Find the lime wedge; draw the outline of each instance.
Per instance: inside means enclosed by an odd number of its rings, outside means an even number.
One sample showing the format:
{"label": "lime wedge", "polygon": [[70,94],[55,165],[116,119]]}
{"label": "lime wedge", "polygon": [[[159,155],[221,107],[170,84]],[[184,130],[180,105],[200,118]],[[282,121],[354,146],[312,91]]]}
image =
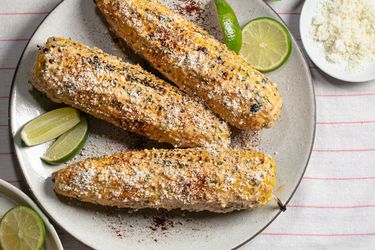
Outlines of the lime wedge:
{"label": "lime wedge", "polygon": [[243,38],[241,51],[238,54],[246,60],[246,61],[258,70],[262,72],[268,72],[276,69],[283,65],[288,58],[292,49],[291,38],[287,29],[279,22],[271,18],[264,17],[262,18],[258,18],[251,21],[243,28],[242,32]]}
{"label": "lime wedge", "polygon": [[36,118],[25,125],[21,132],[21,137],[24,143],[29,146],[40,144],[51,140],[59,136],[67,131],[72,128],[79,123],[80,119],[79,112],[75,109],[68,107],[54,110],[44,114]]}
{"label": "lime wedge", "polygon": [[50,164],[56,164],[65,162],[72,158],[81,150],[85,143],[87,139],[88,135],[88,126],[86,117],[82,115],[80,122],[76,126],[65,133],[61,136],[50,146],[46,152],[41,158],[41,159]]}
{"label": "lime wedge", "polygon": [[1,220],[0,225],[0,248],[4,250],[32,250],[41,249],[43,245],[45,238],[45,227],[43,222],[41,218],[35,211],[28,207],[24,206],[16,206],[10,210],[5,214]]}
{"label": "lime wedge", "polygon": [[215,0],[215,2],[219,23],[221,27],[222,32],[224,36],[224,41],[228,48],[238,53],[240,51],[242,42],[242,34],[240,25],[234,12],[230,5],[224,0]]}

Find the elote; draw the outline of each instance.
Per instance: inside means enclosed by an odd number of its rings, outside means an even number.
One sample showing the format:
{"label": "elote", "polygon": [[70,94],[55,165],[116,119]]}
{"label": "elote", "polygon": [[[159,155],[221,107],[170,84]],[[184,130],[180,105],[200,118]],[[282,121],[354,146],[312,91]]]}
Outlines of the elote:
{"label": "elote", "polygon": [[120,58],[109,55],[97,48],[92,48],[70,40],[61,38],[49,38],[44,47],[40,49],[31,79],[31,83],[35,88],[44,93],[55,102],[67,104],[113,124],[117,126],[161,142],[167,142],[177,146],[187,147],[215,145],[228,146],[230,139],[230,131],[229,126],[201,103],[186,95],[176,87],[169,84],[142,69],[140,66],[123,62]]}
{"label": "elote", "polygon": [[98,158],[92,158],[79,162],[53,173],[54,189],[57,194],[96,204],[137,209],[150,208],[178,209],[193,211],[209,211],[217,213],[224,213],[242,209],[257,207],[265,204],[270,200],[275,182],[276,168],[272,158],[260,152],[249,150],[241,150],[223,149],[211,150],[200,148],[192,149],[174,149],[170,150],[162,149],[123,152]]}
{"label": "elote", "polygon": [[169,9],[157,0],[96,0],[97,6],[102,12],[110,26],[118,36],[124,40],[133,50],[141,55],[166,77],[186,92],[201,97],[207,106],[229,123],[237,128],[259,130],[265,127],[271,127],[279,118],[282,108],[282,101],[276,85],[265,76],[246,63],[243,59],[197,25]]}

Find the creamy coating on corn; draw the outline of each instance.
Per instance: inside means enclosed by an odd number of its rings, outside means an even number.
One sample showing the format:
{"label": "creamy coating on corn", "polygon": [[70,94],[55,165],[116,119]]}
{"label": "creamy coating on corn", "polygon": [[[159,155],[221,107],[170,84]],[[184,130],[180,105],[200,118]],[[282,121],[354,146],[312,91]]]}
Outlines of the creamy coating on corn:
{"label": "creamy coating on corn", "polygon": [[146,59],[157,69],[184,91],[201,97],[207,106],[232,125],[241,129],[259,130],[265,127],[271,127],[279,118],[282,107],[281,97],[275,84],[262,74],[246,63],[243,59],[201,28],[178,14],[173,12],[156,0],[96,0],[97,6],[101,10],[110,26],[129,46]]}
{"label": "creamy coating on corn", "polygon": [[249,150],[239,150],[223,149],[209,150],[201,148],[193,149],[177,149],[171,150],[159,149],[123,152],[98,158],[92,158],[71,165],[58,171],[53,174],[54,188],[58,194],[101,205],[132,208],[136,209],[149,208],[179,209],[193,211],[201,211],[205,210],[218,213],[224,213],[237,210],[261,206],[268,202],[271,197],[275,182],[276,168],[272,158],[260,152]]}
{"label": "creamy coating on corn", "polygon": [[64,103],[125,129],[161,142],[167,142],[177,146],[187,147],[220,145],[227,146],[230,140],[230,131],[229,126],[201,103],[186,95],[176,87],[169,84],[144,70],[139,66],[123,62],[120,58],[106,54],[99,49],[86,46],[68,39],[58,38],[50,38],[44,47],[40,49],[31,79],[32,85],[45,94],[52,100],[59,103]]}

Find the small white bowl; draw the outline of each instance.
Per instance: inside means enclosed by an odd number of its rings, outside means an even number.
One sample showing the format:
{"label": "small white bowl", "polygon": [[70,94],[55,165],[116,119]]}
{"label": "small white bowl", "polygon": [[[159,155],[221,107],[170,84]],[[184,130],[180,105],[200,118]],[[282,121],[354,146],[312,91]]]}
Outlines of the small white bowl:
{"label": "small white bowl", "polygon": [[327,60],[324,51],[324,47],[320,42],[314,41],[311,35],[311,26],[313,18],[316,15],[318,6],[318,1],[314,0],[306,0],[303,7],[300,18],[300,32],[303,45],[308,55],[315,65],[327,74],[337,79],[349,82],[361,82],[370,81],[375,79],[375,61],[369,64],[363,66],[359,66],[358,70],[349,70],[344,66],[332,63]]}
{"label": "small white bowl", "polygon": [[44,222],[46,231],[45,238],[45,242],[42,250],[63,250],[63,247],[57,234],[54,228],[48,219],[31,199],[23,192],[12,185],[5,181],[0,179],[0,217],[6,213],[10,209],[18,205],[25,205],[30,207],[36,211],[40,215]]}

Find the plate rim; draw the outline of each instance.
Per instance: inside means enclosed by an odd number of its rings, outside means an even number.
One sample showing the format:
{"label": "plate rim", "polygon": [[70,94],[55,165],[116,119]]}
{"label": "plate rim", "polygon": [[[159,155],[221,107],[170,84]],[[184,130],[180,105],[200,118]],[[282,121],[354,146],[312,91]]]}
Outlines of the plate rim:
{"label": "plate rim", "polygon": [[308,29],[302,22],[304,16],[306,15],[308,3],[309,3],[313,2],[310,0],[306,0],[303,5],[300,16],[299,24],[298,26],[300,30],[301,38],[302,43],[308,57],[317,67],[321,71],[329,76],[342,81],[353,83],[360,83],[369,82],[375,80],[375,75],[371,77],[364,77],[363,79],[357,80],[350,78],[345,77],[345,74],[341,75],[343,74],[331,72],[323,67],[320,62],[314,59],[311,55],[312,54],[310,49],[311,47],[310,46],[306,46],[307,42],[307,38],[305,35],[305,30]]}
{"label": "plate rim", "polygon": [[[10,128],[12,147],[21,170],[23,178],[25,179],[31,193],[35,200],[35,202],[46,215],[57,225],[64,229],[69,234],[83,244],[89,247],[94,248],[89,242],[84,241],[77,235],[72,233],[54,219],[48,212],[37,198],[34,192],[30,185],[30,180],[26,176],[20,160],[20,152],[17,150],[14,136],[15,132],[12,121],[13,113],[13,103],[15,91],[15,81],[20,65],[23,60],[24,54],[36,32],[38,31],[40,27],[51,14],[58,9],[58,7],[65,1],[62,0],[48,13],[38,25],[33,32],[25,46],[17,63],[12,80],[10,91],[10,95],[8,103],[8,124]],[[306,162],[300,177],[295,187],[287,200],[284,204],[286,207],[299,187],[310,161],[316,136],[316,103],[315,88],[312,81],[311,72],[308,66],[308,62],[306,56],[301,49],[293,35],[284,21],[276,11],[266,2],[260,0],[259,2],[275,14],[279,20],[285,27],[291,35],[292,40],[295,44],[294,49],[298,50],[302,56],[303,62],[303,66],[307,72],[308,80],[308,85],[310,85],[312,92],[313,124],[312,139],[310,143],[309,151]],[[268,226],[274,222],[276,218],[283,212],[280,209],[271,220],[256,233],[244,241],[233,247],[234,250],[248,243],[265,230]]]}
{"label": "plate rim", "polygon": [[[55,243],[58,247],[58,250],[63,250],[63,247],[60,239],[54,227],[50,222],[49,219],[44,213],[30,197],[26,195],[23,191],[6,181],[2,179],[0,179],[0,187],[15,195],[38,213],[41,217],[42,218],[45,225],[46,229],[50,234],[51,238]],[[9,197],[6,193],[5,196],[9,198]]]}
{"label": "plate rim", "polygon": [[[316,101],[315,88],[312,80],[311,71],[308,66],[308,62],[305,54],[303,53],[294,36],[285,22],[277,12],[270,6],[268,2],[264,1],[260,1],[265,5],[278,17],[280,21],[288,31],[295,45],[292,49],[297,49],[302,56],[304,64],[303,67],[307,70],[308,74],[308,82],[311,87],[313,96],[313,116],[314,114],[313,120],[314,124],[313,128],[312,139],[310,146],[308,157],[303,171],[296,186],[288,199],[284,204],[287,207],[288,204],[293,197],[299,187],[304,176],[310,161],[316,136]],[[248,239],[235,247],[234,250],[248,243],[266,229],[269,225],[273,223],[276,218],[280,215],[282,211],[281,210],[261,229],[258,232]]]}

